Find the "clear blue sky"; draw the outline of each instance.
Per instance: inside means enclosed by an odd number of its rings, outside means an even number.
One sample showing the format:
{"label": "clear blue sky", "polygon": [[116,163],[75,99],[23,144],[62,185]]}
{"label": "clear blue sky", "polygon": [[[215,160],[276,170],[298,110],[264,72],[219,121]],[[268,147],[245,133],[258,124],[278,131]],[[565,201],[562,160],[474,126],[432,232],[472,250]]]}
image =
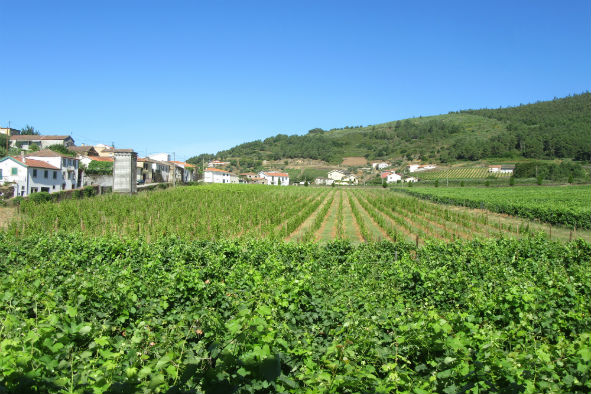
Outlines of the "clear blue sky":
{"label": "clear blue sky", "polygon": [[514,105],[587,91],[591,84],[591,9],[589,0],[547,1],[293,1],[20,1],[0,0],[0,125],[20,128],[29,124],[46,134],[70,133],[78,144],[112,143],[121,148],[134,148],[141,154],[173,150],[181,160],[206,151],[213,153],[237,144],[282,133],[299,135],[315,127],[326,128],[371,124],[462,109]]}

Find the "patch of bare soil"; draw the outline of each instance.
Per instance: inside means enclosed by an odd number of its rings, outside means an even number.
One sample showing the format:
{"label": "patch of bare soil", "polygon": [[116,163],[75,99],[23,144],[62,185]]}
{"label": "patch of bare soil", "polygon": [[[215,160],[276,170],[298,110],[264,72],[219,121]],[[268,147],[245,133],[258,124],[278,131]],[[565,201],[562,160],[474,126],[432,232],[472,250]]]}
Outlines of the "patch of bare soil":
{"label": "patch of bare soil", "polygon": [[347,166],[359,166],[366,165],[368,160],[364,157],[344,157],[343,160],[342,165]]}
{"label": "patch of bare soil", "polygon": [[6,228],[10,222],[16,215],[16,208],[12,207],[0,207],[0,228]]}

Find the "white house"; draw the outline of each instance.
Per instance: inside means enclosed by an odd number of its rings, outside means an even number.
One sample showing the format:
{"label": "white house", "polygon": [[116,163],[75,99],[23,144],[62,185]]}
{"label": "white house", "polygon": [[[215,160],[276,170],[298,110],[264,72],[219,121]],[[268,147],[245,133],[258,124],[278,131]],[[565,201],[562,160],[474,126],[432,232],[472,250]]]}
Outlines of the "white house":
{"label": "white house", "polygon": [[0,159],[0,183],[4,184],[11,183],[15,185],[14,192],[14,196],[26,196],[36,192],[47,192],[52,193],[62,190],[61,186],[63,182],[62,173],[60,169],[45,161],[37,160],[26,157],[13,157],[10,156]]}
{"label": "white house", "polygon": [[62,185],[61,190],[68,190],[80,187],[78,174],[79,164],[79,159],[46,149],[40,151],[34,152],[27,155],[27,158],[29,158],[46,162],[59,169],[62,173]]}
{"label": "white house", "polygon": [[434,169],[436,168],[436,165],[432,164],[421,165],[417,164],[410,164],[412,165],[408,165],[408,172],[410,172],[410,173],[422,171]]}
{"label": "white house", "polygon": [[513,165],[489,165],[488,168],[488,172],[493,173],[513,173],[514,167]]}
{"label": "white house", "polygon": [[398,174],[397,174],[394,172],[389,172],[386,177],[386,182],[389,183],[395,183],[401,180],[403,178]]}
{"label": "white house", "polygon": [[11,135],[10,138],[10,146],[20,148],[25,150],[29,150],[32,145],[36,145],[42,149],[46,148],[52,145],[62,145],[68,147],[74,145],[74,141],[71,136],[63,135]]}
{"label": "white house", "polygon": [[381,170],[390,166],[390,164],[386,162],[372,162],[371,164],[373,169],[376,169]]}
{"label": "white house", "polygon": [[314,182],[317,185],[325,185],[329,186],[333,184],[335,181],[332,179],[328,178],[324,178],[318,177],[320,178],[316,178]]}
{"label": "white house", "polygon": [[418,179],[414,177],[408,177],[404,179],[404,182],[409,182],[413,183],[418,182]]}
{"label": "white house", "polygon": [[206,183],[231,183],[236,184],[240,182],[238,176],[230,172],[215,168],[207,168],[204,170],[204,174],[203,181]]}
{"label": "white house", "polygon": [[167,153],[158,153],[154,154],[148,155],[148,158],[156,161],[160,161],[165,162],[170,161],[170,155]]}
{"label": "white house", "polygon": [[346,177],[347,175],[345,171],[341,170],[330,170],[332,171],[328,172],[328,178],[333,180],[335,181],[339,181]]}
{"label": "white house", "polygon": [[258,175],[266,180],[266,185],[272,185],[289,186],[289,174],[280,172],[259,172]]}

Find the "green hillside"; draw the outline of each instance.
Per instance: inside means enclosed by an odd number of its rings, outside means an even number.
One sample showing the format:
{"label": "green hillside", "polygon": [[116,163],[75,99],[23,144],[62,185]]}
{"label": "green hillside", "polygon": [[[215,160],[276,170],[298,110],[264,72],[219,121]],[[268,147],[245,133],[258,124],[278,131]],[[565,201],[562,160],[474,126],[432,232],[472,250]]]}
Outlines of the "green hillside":
{"label": "green hillside", "polygon": [[213,155],[202,155],[193,157],[188,161],[198,163],[204,158],[216,157],[225,159],[240,158],[242,165],[256,164],[259,160],[277,160],[293,158],[317,159],[332,163],[340,163],[344,157],[363,156],[370,160],[374,159],[435,161],[444,163],[459,160],[473,161],[490,158],[527,158],[544,159],[567,158],[579,160],[591,160],[591,94],[587,92],[579,95],[513,107],[493,109],[467,110],[434,116],[407,119],[363,127],[355,126],[329,130],[314,129],[303,135],[290,135],[280,134],[266,139],[245,143]]}

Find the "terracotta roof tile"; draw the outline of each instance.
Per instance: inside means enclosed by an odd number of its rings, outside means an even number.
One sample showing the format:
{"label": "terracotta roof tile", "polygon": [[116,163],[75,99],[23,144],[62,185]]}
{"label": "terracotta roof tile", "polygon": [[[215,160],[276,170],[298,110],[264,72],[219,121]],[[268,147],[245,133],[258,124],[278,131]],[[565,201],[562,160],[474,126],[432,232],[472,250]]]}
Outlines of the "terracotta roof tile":
{"label": "terracotta roof tile", "polygon": [[32,159],[28,158],[24,158],[24,160],[17,156],[12,156],[12,158],[28,167],[39,168],[51,169],[55,170],[59,170],[59,168],[55,167],[52,165],[46,162],[39,160]]}

